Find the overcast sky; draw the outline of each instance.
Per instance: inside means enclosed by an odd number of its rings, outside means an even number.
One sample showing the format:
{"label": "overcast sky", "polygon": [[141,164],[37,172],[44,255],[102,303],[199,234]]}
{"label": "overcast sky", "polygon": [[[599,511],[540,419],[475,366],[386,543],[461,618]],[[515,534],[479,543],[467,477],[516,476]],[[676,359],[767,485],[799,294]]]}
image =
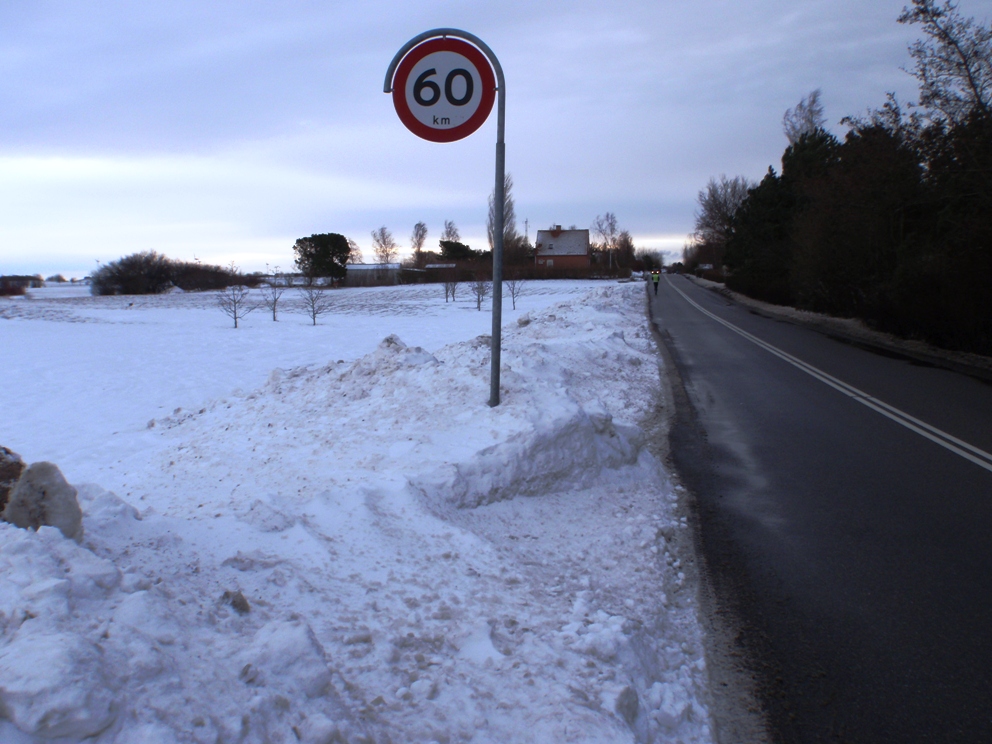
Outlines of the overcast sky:
{"label": "overcast sky", "polygon": [[[246,271],[291,265],[293,241],[313,233],[340,232],[358,241],[370,259],[370,230],[385,224],[406,249],[414,222],[427,222],[433,247],[446,218],[455,220],[469,245],[485,248],[486,198],[493,184],[496,114],[470,138],[446,145],[421,141],[403,127],[382,88],[385,70],[396,51],[415,34],[437,27],[460,27],[487,41],[506,71],[506,168],[513,174],[519,230],[529,218],[530,233],[554,223],[588,227],[597,215],[611,210],[640,246],[678,250],[692,228],[695,196],[712,175],[760,177],[783,153],[782,114],[813,89],[821,88],[830,129],[842,136],[841,117],[881,105],[888,90],[913,101],[915,82],[900,68],[911,64],[906,49],[919,31],[895,23],[905,0],[739,0],[568,2],[346,1],[295,2],[4,0],[0,4],[0,273],[86,274],[97,265],[139,250],[157,250],[171,257],[225,264],[234,260]],[[988,18],[990,0],[960,0],[963,15]]]}

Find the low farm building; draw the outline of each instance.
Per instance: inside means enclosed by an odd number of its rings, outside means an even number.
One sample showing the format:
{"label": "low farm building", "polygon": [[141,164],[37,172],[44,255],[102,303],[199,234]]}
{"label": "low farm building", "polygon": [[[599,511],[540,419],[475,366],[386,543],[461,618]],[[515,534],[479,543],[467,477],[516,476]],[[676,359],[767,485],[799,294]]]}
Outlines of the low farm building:
{"label": "low farm building", "polygon": [[588,229],[573,229],[563,230],[559,224],[548,230],[538,230],[535,242],[535,265],[539,267],[552,268],[588,268],[590,264],[590,245]]}
{"label": "low farm building", "polygon": [[398,283],[401,266],[400,263],[355,264],[349,263],[346,266],[346,283],[350,286],[376,286],[389,285]]}

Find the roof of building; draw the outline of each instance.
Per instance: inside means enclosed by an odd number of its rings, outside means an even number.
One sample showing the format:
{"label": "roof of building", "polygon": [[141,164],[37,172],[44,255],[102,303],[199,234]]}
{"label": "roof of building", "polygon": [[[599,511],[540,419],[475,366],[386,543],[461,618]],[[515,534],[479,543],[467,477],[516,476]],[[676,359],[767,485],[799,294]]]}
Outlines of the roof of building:
{"label": "roof of building", "polygon": [[538,254],[550,256],[555,255],[587,255],[589,251],[589,229],[573,229],[563,230],[560,226],[556,226],[548,230],[538,230],[535,241],[535,248]]}
{"label": "roof of building", "polygon": [[387,263],[383,264],[377,263],[370,264],[358,263],[348,263],[346,266],[347,270],[397,270],[401,268],[401,263]]}

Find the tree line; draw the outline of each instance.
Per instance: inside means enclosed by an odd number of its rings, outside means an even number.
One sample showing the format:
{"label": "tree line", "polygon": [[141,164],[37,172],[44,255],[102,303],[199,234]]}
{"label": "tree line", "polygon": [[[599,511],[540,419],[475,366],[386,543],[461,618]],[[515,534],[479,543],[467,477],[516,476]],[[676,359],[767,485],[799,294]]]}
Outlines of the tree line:
{"label": "tree line", "polygon": [[[419,221],[414,225],[410,238],[410,257],[404,264],[409,268],[421,270],[432,264],[457,264],[473,275],[490,271],[495,239],[495,198],[492,192],[488,199],[488,209],[486,225],[488,250],[474,249],[464,242],[454,221],[446,219],[435,249],[427,249],[429,230],[425,222]],[[348,264],[363,263],[363,255],[357,243],[341,234],[326,233],[299,239],[294,246],[296,268],[307,278],[325,277],[340,280],[346,276]],[[642,270],[645,258],[649,263],[658,258],[653,254],[636,251],[631,233],[620,227],[614,213],[608,212],[595,218],[592,224],[591,261],[603,269],[621,271]],[[529,222],[525,220],[524,233],[520,233],[517,225],[513,177],[507,172],[504,183],[503,236],[503,263],[511,271],[533,263],[535,248],[529,237]],[[382,265],[396,263],[400,246],[389,228],[383,226],[371,232],[375,263]]]}
{"label": "tree line", "polygon": [[[258,286],[263,282],[284,283],[287,277],[278,272],[272,277],[258,273],[243,275],[233,266],[225,268],[194,262],[172,260],[152,250],[132,254],[100,266],[91,276],[92,293],[100,295],[160,293],[174,286],[186,291]],[[455,264],[455,276],[439,276],[443,282],[473,281],[480,282],[491,275],[492,252],[495,240],[495,215],[494,194],[488,200],[487,234],[488,250],[474,249],[464,242],[454,221],[446,219],[435,250],[427,249],[429,228],[423,220],[415,223],[410,238],[411,255],[403,267],[422,271],[432,264]],[[348,265],[364,264],[364,256],[357,242],[341,233],[320,233],[297,239],[293,245],[294,265],[307,286],[340,283],[348,276]],[[625,275],[660,263],[659,257],[646,251],[636,251],[631,233],[619,225],[616,215],[610,211],[596,217],[591,226],[591,259],[595,274]],[[522,279],[534,262],[535,246],[530,242],[528,220],[522,235],[517,226],[512,174],[507,174],[504,183],[503,259],[508,278]],[[400,245],[386,225],[370,231],[374,263],[382,267],[397,263]],[[534,275],[546,276],[550,272],[543,270]]]}
{"label": "tree line", "polygon": [[950,348],[992,355],[992,30],[960,14],[953,1],[915,0],[898,17],[898,23],[919,25],[924,36],[908,48],[915,67],[909,71],[919,82],[919,100],[904,107],[892,93],[880,108],[841,120],[849,129],[842,140],[827,131],[818,89],[785,113],[782,124],[789,142],[777,173],[772,167],[756,185],[741,177],[712,179],[698,197],[695,231],[683,254],[689,269],[709,264],[731,289],[768,301],[841,316],[861,318],[873,327]]}

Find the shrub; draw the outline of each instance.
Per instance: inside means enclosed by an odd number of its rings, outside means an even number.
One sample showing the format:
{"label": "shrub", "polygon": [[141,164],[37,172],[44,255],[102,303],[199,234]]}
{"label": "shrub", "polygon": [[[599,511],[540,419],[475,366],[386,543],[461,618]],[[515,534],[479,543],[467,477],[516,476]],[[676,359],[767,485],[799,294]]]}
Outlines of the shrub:
{"label": "shrub", "polygon": [[170,261],[171,269],[171,282],[184,291],[212,290],[224,289],[234,283],[235,278],[230,271],[219,266],[201,264],[196,262]]}
{"label": "shrub", "polygon": [[186,291],[219,290],[237,284],[257,286],[259,277],[255,275],[243,277],[235,270],[195,262],[175,261],[154,252],[143,252],[130,255],[100,267],[92,276],[91,292],[95,295],[110,295],[157,294],[165,291],[174,285]]}
{"label": "shrub", "polygon": [[150,251],[130,255],[104,265],[97,269],[92,276],[91,293],[95,295],[112,295],[123,294],[127,295],[154,294],[164,292],[172,284],[172,264],[166,257]]}

